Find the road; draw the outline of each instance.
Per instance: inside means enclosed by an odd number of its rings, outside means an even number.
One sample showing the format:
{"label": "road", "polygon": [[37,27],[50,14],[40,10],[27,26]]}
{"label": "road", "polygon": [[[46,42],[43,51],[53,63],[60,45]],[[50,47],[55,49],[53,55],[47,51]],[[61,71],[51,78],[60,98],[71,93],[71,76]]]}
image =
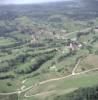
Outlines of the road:
{"label": "road", "polygon": [[81,59],[79,59],[76,64],[72,72],[72,75],[75,75],[75,72],[78,67],[78,66],[80,63]]}
{"label": "road", "polygon": [[76,33],[84,31],[91,29],[92,28],[86,28],[81,30],[80,30],[68,33],[67,35],[66,33],[66,37],[70,36],[71,35],[74,33]]}
{"label": "road", "polygon": [[[66,78],[78,75],[83,74],[96,70],[98,70],[98,68],[96,68],[86,71],[78,73],[73,74],[75,75],[72,74],[68,75],[69,76],[59,78],[47,80],[47,81],[40,82],[39,84],[44,84],[48,82],[61,80],[63,79],[67,79]],[[36,96],[37,94],[29,96],[25,93],[24,97],[25,95],[26,99],[27,97]],[[41,94],[40,92],[39,94]]]}
{"label": "road", "polygon": [[[84,74],[94,70],[98,70],[98,68],[93,69],[86,71],[78,73],[75,73],[76,70],[80,62],[80,61],[79,59],[73,70],[71,74],[67,76],[59,78],[51,79],[37,83],[40,84],[44,84],[48,82],[57,81],[63,79],[69,78],[69,77],[81,74]],[[9,95],[18,93],[18,94],[28,91],[30,89],[31,89],[36,85],[38,85],[36,84],[34,85],[33,85],[23,90],[18,90],[14,92],[4,93],[0,93],[0,95]],[[72,32],[66,35],[67,36],[68,36],[76,32],[78,32],[80,31],[77,31],[73,32]],[[28,80],[24,80],[23,82],[22,80],[22,84],[26,82]],[[82,29],[81,31],[83,31]],[[88,29],[88,28],[87,27],[87,29]]]}
{"label": "road", "polygon": [[[95,70],[98,70],[98,68],[94,68],[89,70],[77,73],[75,73],[76,70],[81,60],[79,59],[74,68],[75,69],[73,69],[71,74],[64,77],[59,78],[51,79],[44,81],[38,83],[39,85],[44,84],[49,82],[56,81],[68,78],[74,76],[87,73]],[[0,95],[9,95],[18,93],[19,94],[27,91],[31,89],[38,84],[34,84],[36,85],[33,85],[23,90],[18,91],[20,90],[14,92],[6,93],[0,93]],[[22,83],[24,83],[23,80]],[[25,82],[27,81],[26,79]],[[25,95],[26,97],[26,94]]]}
{"label": "road", "polygon": [[33,95],[29,96],[27,96],[25,93],[24,97],[29,98],[27,97],[35,96],[45,95],[56,92],[54,91],[47,91],[49,92],[44,92]]}
{"label": "road", "polygon": [[[74,68],[75,69],[73,69],[71,74],[64,77],[59,78],[51,79],[37,83],[40,85],[44,84],[49,82],[56,81],[68,78],[74,76],[87,73],[93,71],[98,70],[98,68],[94,68],[89,70],[77,73],[75,73],[76,70],[81,60],[79,59]],[[27,91],[31,89],[38,84],[34,84],[36,85],[33,85],[23,90],[13,92],[7,93],[0,93],[0,95],[9,95],[18,93],[19,94]],[[25,92],[25,97],[28,97],[26,94]],[[26,79],[25,83],[27,81]],[[22,83],[24,83],[23,80]],[[29,95],[29,97],[30,97],[30,96]]]}
{"label": "road", "polygon": [[[39,85],[45,84],[45,83],[52,82],[52,81],[58,81],[58,80],[66,79],[66,78],[72,77],[72,76],[76,76],[76,75],[84,74],[95,70],[98,70],[98,68],[94,68],[86,71],[80,72],[79,73],[75,73],[76,70],[81,60],[81,59],[78,60],[72,72],[72,74],[69,75],[64,77],[61,77],[61,78],[55,78],[55,79],[51,79],[38,83]],[[30,96],[28,96],[25,92],[25,95],[24,95],[25,97],[30,97]],[[74,74],[73,73],[74,73]],[[35,95],[36,95],[36,94]]]}

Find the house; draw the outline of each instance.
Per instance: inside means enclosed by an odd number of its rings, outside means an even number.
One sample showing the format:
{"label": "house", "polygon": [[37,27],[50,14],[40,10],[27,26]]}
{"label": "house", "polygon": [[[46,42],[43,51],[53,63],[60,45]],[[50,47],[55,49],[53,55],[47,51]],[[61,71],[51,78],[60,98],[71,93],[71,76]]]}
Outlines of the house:
{"label": "house", "polygon": [[95,32],[98,32],[98,26],[95,27]]}
{"label": "house", "polygon": [[32,35],[31,38],[31,43],[33,43],[37,42],[38,39],[37,38],[35,35]]}
{"label": "house", "polygon": [[74,41],[71,41],[68,47],[70,50],[71,51],[75,51],[82,47],[82,44],[78,43]]}

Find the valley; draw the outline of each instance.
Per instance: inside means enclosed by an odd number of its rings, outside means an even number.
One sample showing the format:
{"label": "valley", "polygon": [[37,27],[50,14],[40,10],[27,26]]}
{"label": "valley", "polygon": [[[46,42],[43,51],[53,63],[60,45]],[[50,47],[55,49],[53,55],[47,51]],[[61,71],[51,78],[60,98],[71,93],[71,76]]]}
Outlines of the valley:
{"label": "valley", "polygon": [[[97,86],[98,82],[98,47],[98,25],[97,10],[92,9],[96,12],[96,17],[92,12],[87,15],[92,14],[92,17],[88,17],[84,18],[84,13],[82,12],[78,15],[74,12],[75,8],[71,10],[70,6],[64,8],[64,3],[67,5],[74,5],[75,2],[69,2],[60,2],[61,5],[49,4],[36,5],[32,5],[28,6],[29,5],[2,6],[1,4],[0,8],[2,8],[0,11],[0,100],[72,100],[67,97],[76,91],[80,91],[81,93],[81,88],[86,89],[84,88]],[[69,16],[70,15],[65,14],[65,9],[70,13],[75,13]],[[80,11],[83,10],[81,4]],[[77,8],[79,2],[77,2]],[[80,100],[79,98],[74,100]],[[90,9],[90,8],[86,10],[88,11]],[[88,13],[85,13],[85,17],[86,15]],[[58,6],[60,7],[57,9]],[[21,8],[24,7],[24,9]]]}

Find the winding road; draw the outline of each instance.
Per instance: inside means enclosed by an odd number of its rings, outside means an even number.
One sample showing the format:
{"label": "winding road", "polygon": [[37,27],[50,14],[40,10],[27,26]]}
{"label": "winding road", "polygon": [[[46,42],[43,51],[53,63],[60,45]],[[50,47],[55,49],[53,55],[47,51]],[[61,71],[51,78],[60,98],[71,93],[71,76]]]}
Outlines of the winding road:
{"label": "winding road", "polygon": [[[51,79],[44,81],[43,81],[37,84],[40,84],[38,85],[44,84],[49,82],[56,81],[68,78],[74,76],[87,73],[95,70],[98,70],[98,68],[94,68],[89,70],[77,73],[75,73],[76,69],[77,69],[79,64],[81,60],[82,59],[79,59],[76,64],[72,72],[73,73],[69,75],[64,77],[59,78]],[[35,96],[40,94],[42,93],[34,94],[36,95],[31,95],[29,96],[25,93],[24,97],[28,98],[27,97]]]}
{"label": "winding road", "polygon": [[[76,75],[84,74],[92,71],[98,70],[98,68],[94,68],[86,71],[83,71],[83,72],[75,73],[76,69],[78,68],[78,66],[81,60],[79,59],[76,64],[73,70],[73,69],[71,74],[64,77],[61,77],[61,78],[49,79],[49,80],[43,81],[38,83],[39,85],[44,84],[49,82],[52,82],[52,81],[58,81],[59,80],[65,79],[73,76],[76,76]],[[28,91],[33,88],[33,87],[36,86],[37,84],[31,86],[23,90],[20,90],[20,91],[19,90],[14,92],[10,92],[10,93],[0,93],[0,95],[12,95],[12,94],[16,94],[17,93],[17,94],[21,94],[21,93]],[[24,97],[31,97],[33,95],[29,96],[25,93]],[[26,82],[27,80],[22,81],[22,83]],[[43,94],[43,93],[40,93],[40,94]],[[38,95],[38,94],[35,94],[35,95]],[[48,93],[48,92],[47,92]],[[34,95],[33,96],[34,96]]]}

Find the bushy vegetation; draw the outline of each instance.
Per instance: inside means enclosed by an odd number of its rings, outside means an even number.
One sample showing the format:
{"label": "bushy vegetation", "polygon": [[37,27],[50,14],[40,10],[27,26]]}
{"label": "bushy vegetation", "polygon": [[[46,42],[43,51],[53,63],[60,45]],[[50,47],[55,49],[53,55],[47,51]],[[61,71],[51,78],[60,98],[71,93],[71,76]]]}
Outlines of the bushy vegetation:
{"label": "bushy vegetation", "polygon": [[17,94],[13,94],[13,95],[4,96],[0,96],[0,99],[3,100],[18,100],[18,95]]}
{"label": "bushy vegetation", "polygon": [[[73,73],[72,72],[72,71],[75,66],[76,65],[78,60],[80,59],[82,60],[79,65],[77,71],[83,71],[88,70],[92,68],[97,68],[98,52],[98,31],[96,28],[98,24],[98,19],[94,20],[90,19],[94,17],[97,17],[98,11],[93,9],[93,10],[89,11],[89,10],[89,8],[82,6],[78,9],[74,8],[74,3],[70,2],[64,3],[66,2],[61,2],[60,4],[58,3],[48,4],[44,5],[44,4],[37,6],[39,5],[28,5],[0,6],[0,92],[8,92],[15,91],[18,89],[20,89],[21,83],[25,78],[29,81],[25,84],[27,87],[30,85],[37,82],[47,80],[53,78],[63,77]],[[61,95],[56,97],[55,100],[96,100],[98,99],[97,95],[97,91],[98,87],[94,87],[92,88],[81,88],[68,95]],[[10,95],[5,97],[0,96],[0,100],[17,100],[18,97],[15,93],[14,95]],[[68,87],[70,82],[70,86],[73,86],[72,82],[77,82],[72,80],[69,81],[67,80],[62,86],[61,90],[65,84]],[[75,84],[81,86],[82,82],[83,81],[76,79],[80,82]],[[88,86],[87,85],[88,82],[85,80],[88,78],[83,78],[86,82],[86,84],[82,84]],[[54,82],[52,85],[57,86],[55,85],[59,83]],[[71,46],[72,43],[75,44],[73,48]],[[70,4],[72,5],[73,9],[71,8]],[[96,13],[96,16],[92,15]],[[76,2],[77,4],[78,6],[78,2]],[[47,89],[47,85],[46,88],[44,89]],[[67,81],[69,82],[68,84]],[[59,86],[58,84],[57,87]],[[91,95],[92,97],[89,96]],[[86,8],[86,12],[85,11]]]}
{"label": "bushy vegetation", "polygon": [[75,92],[69,93],[71,94],[57,96],[54,100],[97,100],[98,98],[98,88],[96,85],[95,87],[81,88],[77,90],[73,91]]}

